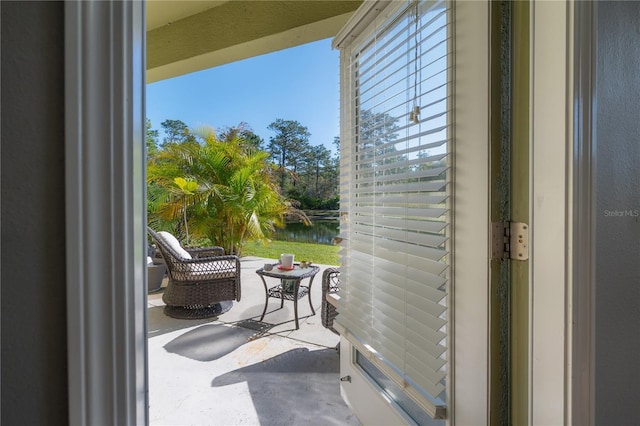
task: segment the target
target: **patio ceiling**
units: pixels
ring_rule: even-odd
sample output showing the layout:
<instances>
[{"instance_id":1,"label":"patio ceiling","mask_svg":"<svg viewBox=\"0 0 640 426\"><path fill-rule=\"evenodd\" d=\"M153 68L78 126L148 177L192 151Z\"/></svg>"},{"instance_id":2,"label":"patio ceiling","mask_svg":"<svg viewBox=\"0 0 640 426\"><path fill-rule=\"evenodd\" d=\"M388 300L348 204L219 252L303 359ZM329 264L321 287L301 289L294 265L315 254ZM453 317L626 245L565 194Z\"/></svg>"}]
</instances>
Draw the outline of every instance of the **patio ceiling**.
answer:
<instances>
[{"instance_id":1,"label":"patio ceiling","mask_svg":"<svg viewBox=\"0 0 640 426\"><path fill-rule=\"evenodd\" d=\"M361 0L289 0L285 1L255 0L251 1L237 0L181 1L147 0L147 83L153 82L288 48L334 36L363 1Z\"/></svg>"}]
</instances>

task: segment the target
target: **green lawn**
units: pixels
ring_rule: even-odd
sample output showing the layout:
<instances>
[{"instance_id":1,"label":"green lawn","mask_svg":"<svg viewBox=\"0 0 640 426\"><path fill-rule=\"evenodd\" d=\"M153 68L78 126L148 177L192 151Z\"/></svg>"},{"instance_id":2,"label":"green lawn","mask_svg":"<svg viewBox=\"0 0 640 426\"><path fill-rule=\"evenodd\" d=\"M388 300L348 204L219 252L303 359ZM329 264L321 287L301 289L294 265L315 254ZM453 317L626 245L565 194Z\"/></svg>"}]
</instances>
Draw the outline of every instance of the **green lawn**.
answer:
<instances>
[{"instance_id":1,"label":"green lawn","mask_svg":"<svg viewBox=\"0 0 640 426\"><path fill-rule=\"evenodd\" d=\"M266 244L266 245L252 241L247 243L242 252L242 256L253 256L276 260L279 259L281 253L293 253L295 256L295 261L308 260L318 264L335 265L339 265L338 254L339 246L319 244L303 243L280 241L272 241Z\"/></svg>"}]
</instances>

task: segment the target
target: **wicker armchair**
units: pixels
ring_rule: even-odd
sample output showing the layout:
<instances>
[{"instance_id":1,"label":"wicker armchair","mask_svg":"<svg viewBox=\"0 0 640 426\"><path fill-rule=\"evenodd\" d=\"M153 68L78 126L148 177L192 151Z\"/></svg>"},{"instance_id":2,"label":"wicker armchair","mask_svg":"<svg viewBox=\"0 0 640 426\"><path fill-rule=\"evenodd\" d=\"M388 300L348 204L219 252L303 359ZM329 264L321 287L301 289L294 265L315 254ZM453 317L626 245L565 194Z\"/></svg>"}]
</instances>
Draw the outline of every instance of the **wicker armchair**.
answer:
<instances>
[{"instance_id":1,"label":"wicker armchair","mask_svg":"<svg viewBox=\"0 0 640 426\"><path fill-rule=\"evenodd\" d=\"M185 319L197 319L217 316L230 308L233 300L240 301L241 294L240 265L239 257L232 255L224 255L223 247L213 247L193 249L183 249L173 235L165 232L156 232L148 228L149 233L155 242L163 257L167 267L169 282L162 298L166 305L164 312L170 317Z\"/></svg>"},{"instance_id":2,"label":"wicker armchair","mask_svg":"<svg viewBox=\"0 0 640 426\"><path fill-rule=\"evenodd\" d=\"M338 314L335 307L327 301L326 296L331 293L335 293L339 291L338 282L339 284L339 271L337 268L329 267L323 272L322 285L321 321L323 326L338 334L338 333L333 327L333 323L335 318Z\"/></svg>"}]
</instances>

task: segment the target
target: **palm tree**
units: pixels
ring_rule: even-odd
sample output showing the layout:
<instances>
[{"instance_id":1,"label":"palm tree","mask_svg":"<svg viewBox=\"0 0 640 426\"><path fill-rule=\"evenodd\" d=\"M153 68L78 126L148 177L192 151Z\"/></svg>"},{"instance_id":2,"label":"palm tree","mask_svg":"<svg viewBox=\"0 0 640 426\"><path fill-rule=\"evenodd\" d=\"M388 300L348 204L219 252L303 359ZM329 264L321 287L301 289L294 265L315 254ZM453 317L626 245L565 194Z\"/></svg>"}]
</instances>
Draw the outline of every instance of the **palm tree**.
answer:
<instances>
[{"instance_id":1,"label":"palm tree","mask_svg":"<svg viewBox=\"0 0 640 426\"><path fill-rule=\"evenodd\" d=\"M186 237L186 244L189 245L189 236L187 216L187 197L193 195L194 195L194 191L198 188L197 182L179 177L174 178L174 182L179 188L182 193L183 209L183 221Z\"/></svg>"},{"instance_id":2,"label":"palm tree","mask_svg":"<svg viewBox=\"0 0 640 426\"><path fill-rule=\"evenodd\" d=\"M148 167L148 182L163 189L163 203L157 203L157 210L150 214L150 221L157 223L169 220L178 220L181 214L186 215L185 230L187 226L195 237L206 237L214 244L224 247L227 252L239 255L247 240L266 240L277 226L283 226L285 214L295 214L309 221L303 213L293 208L290 202L283 197L274 181L272 167L268 162L269 154L258 150L237 134L221 143L211 128L204 128L195 132L198 140L168 145L152 159ZM176 178L197 183L197 188L190 188L190 195L181 190L176 183Z\"/></svg>"}]
</instances>

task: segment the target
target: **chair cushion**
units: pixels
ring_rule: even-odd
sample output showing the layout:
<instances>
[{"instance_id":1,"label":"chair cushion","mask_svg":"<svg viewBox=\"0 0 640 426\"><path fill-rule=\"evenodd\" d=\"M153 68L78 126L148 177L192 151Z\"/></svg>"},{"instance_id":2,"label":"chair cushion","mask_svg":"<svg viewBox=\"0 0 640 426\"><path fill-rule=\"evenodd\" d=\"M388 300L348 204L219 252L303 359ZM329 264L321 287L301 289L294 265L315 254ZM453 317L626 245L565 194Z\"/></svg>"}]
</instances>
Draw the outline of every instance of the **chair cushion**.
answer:
<instances>
[{"instance_id":1,"label":"chair cushion","mask_svg":"<svg viewBox=\"0 0 640 426\"><path fill-rule=\"evenodd\" d=\"M180 259L192 259L192 256L182 247L177 239L170 233L165 231L161 231L156 234L161 238L162 238L166 245L170 247L179 255Z\"/></svg>"},{"instance_id":2,"label":"chair cushion","mask_svg":"<svg viewBox=\"0 0 640 426\"><path fill-rule=\"evenodd\" d=\"M228 260L221 261L199 262L195 264L184 264L183 267L184 268L183 272L188 276L192 278L208 276L212 278L227 278L234 277L237 272L235 266L232 266Z\"/></svg>"},{"instance_id":3,"label":"chair cushion","mask_svg":"<svg viewBox=\"0 0 640 426\"><path fill-rule=\"evenodd\" d=\"M228 270L212 271L195 271L191 270L184 273L186 279L204 279L208 280L212 279L216 279L235 278L236 274L235 269L226 269Z\"/></svg>"}]
</instances>

